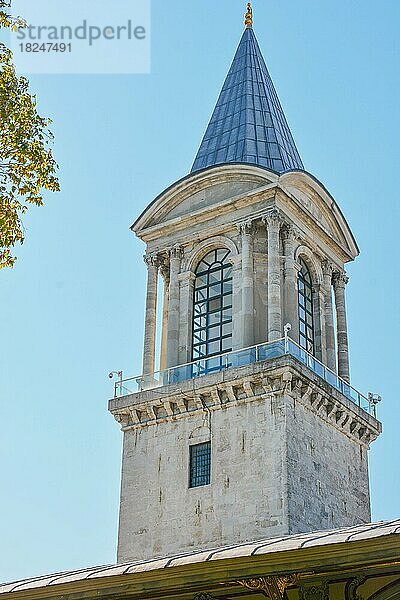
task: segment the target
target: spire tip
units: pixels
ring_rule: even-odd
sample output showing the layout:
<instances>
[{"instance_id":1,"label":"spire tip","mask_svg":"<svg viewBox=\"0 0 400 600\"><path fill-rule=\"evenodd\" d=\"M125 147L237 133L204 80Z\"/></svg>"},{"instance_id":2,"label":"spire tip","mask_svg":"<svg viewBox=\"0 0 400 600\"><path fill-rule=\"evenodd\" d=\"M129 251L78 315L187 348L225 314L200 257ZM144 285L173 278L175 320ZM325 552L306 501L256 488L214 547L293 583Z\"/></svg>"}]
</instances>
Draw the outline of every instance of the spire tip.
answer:
<instances>
[{"instance_id":1,"label":"spire tip","mask_svg":"<svg viewBox=\"0 0 400 600\"><path fill-rule=\"evenodd\" d=\"M252 28L253 22L253 13L251 4L250 1L247 5L247 13L245 14L245 18L244 22L246 27L248 28Z\"/></svg>"}]
</instances>

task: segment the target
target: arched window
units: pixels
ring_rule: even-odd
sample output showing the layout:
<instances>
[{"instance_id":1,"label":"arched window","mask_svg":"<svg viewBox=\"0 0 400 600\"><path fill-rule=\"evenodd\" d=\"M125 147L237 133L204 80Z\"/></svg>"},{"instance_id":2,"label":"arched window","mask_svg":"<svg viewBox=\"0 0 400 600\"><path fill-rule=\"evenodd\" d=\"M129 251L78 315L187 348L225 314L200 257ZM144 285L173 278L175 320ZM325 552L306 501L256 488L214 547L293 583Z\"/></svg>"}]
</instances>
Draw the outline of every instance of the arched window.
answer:
<instances>
[{"instance_id":1,"label":"arched window","mask_svg":"<svg viewBox=\"0 0 400 600\"><path fill-rule=\"evenodd\" d=\"M314 328L313 305L313 292L312 281L309 269L302 259L299 261L301 268L298 275L298 300L299 322L299 342L301 347L305 349L310 353L314 355L315 351Z\"/></svg>"},{"instance_id":2,"label":"arched window","mask_svg":"<svg viewBox=\"0 0 400 600\"><path fill-rule=\"evenodd\" d=\"M212 357L232 350L232 266L229 260L230 251L226 249L218 249L207 254L198 265L196 273L194 296L192 361ZM224 364L221 358L204 361L204 370L207 372L221 368Z\"/></svg>"}]
</instances>

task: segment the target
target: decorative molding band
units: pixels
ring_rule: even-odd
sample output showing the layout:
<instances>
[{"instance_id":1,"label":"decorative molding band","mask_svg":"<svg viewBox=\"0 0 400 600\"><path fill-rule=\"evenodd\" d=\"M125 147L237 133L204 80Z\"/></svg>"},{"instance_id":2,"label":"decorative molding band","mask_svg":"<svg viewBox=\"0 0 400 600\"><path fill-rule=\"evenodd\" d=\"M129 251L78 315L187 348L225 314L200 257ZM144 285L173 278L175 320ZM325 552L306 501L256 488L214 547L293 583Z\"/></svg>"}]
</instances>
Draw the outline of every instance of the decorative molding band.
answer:
<instances>
[{"instance_id":1,"label":"decorative molding band","mask_svg":"<svg viewBox=\"0 0 400 600\"><path fill-rule=\"evenodd\" d=\"M299 574L290 574L292 575L276 576L271 576L242 580L236 582L240 585L252 591L263 591L272 600L283 600L285 594L286 588L297 584L299 580Z\"/></svg>"},{"instance_id":2,"label":"decorative molding band","mask_svg":"<svg viewBox=\"0 0 400 600\"><path fill-rule=\"evenodd\" d=\"M188 417L196 411L212 411L225 409L252 401L289 397L300 403L308 410L343 433L352 440L367 448L380 434L379 423L375 424L370 416L359 409L333 388L333 393L329 391L329 384L310 377L300 367L286 366L266 370L264 365L265 370L241 376L239 371L232 381L214 383L210 382L209 376L205 376L204 387L200 388L197 380L197 389L183 393L176 385L166 386L153 391L160 396L149 399L150 390L137 393L127 397L127 404L121 406L121 399L111 401L110 410L124 431L130 429L138 429Z\"/></svg>"},{"instance_id":3,"label":"decorative molding band","mask_svg":"<svg viewBox=\"0 0 400 600\"><path fill-rule=\"evenodd\" d=\"M299 600L329 600L329 585L327 581L323 581L320 585L308 586L304 585L300 585L299 590Z\"/></svg>"},{"instance_id":4,"label":"decorative molding band","mask_svg":"<svg viewBox=\"0 0 400 600\"><path fill-rule=\"evenodd\" d=\"M358 594L359 587L363 585L367 580L367 576L363 575L358 576L354 577L347 582L345 590L345 596L346 600L364 600L364 598Z\"/></svg>"}]
</instances>

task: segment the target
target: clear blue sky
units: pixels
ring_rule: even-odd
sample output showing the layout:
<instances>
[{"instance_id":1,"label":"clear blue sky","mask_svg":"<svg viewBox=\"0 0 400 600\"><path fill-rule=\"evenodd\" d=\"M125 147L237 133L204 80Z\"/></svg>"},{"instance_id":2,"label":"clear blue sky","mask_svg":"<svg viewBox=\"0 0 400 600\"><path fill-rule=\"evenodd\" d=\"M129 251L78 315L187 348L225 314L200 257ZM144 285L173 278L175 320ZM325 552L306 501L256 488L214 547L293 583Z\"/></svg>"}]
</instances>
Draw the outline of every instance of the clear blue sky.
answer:
<instances>
[{"instance_id":1,"label":"clear blue sky","mask_svg":"<svg viewBox=\"0 0 400 600\"><path fill-rule=\"evenodd\" d=\"M41 112L52 116L63 192L50 198L44 208L32 210L25 221L27 237L14 270L1 272L1 408L0 581L115 561L121 442L118 426L107 412L107 401L113 391L106 374L117 367L132 375L140 372L142 345L145 270L142 258L144 248L128 229L133 220L161 190L188 172L242 31L243 0L152 1L152 73L138 76L32 76L32 89L39 95ZM358 240L362 255L349 269L348 303L353 383L363 391L377 391L385 398L379 411L385 432L370 452L373 520L400 518L398 465L400 405L398 397L399 293L399 45L400 3L396 0L279 1L255 0L255 29L306 168L324 183L338 201Z\"/></svg>"}]
</instances>

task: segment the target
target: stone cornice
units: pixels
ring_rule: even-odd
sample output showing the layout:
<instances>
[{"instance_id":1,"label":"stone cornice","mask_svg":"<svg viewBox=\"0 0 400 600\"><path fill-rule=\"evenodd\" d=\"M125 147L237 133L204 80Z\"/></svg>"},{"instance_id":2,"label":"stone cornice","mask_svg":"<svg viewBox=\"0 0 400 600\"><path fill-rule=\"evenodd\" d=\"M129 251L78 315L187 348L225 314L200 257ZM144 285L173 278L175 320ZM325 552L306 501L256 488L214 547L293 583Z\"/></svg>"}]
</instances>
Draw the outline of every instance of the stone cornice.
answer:
<instances>
[{"instance_id":1,"label":"stone cornice","mask_svg":"<svg viewBox=\"0 0 400 600\"><path fill-rule=\"evenodd\" d=\"M302 221L311 220L318 229L324 244L328 244L340 263L355 259L359 252L346 220L332 197L323 185L307 172L293 172L285 173L280 176L265 169L248 165L221 165L205 171L189 175L172 185L158 196L146 209L132 226L132 230L144 241L149 243L168 236L173 232L185 231L190 224L213 220L218 213L230 211L233 213L245 206L249 208L259 202L260 198L267 201L276 194L293 214ZM254 186L247 191L222 200L213 205L170 218L167 212L188 198L221 183L229 184L231 182L247 182ZM302 194L308 197L309 201L319 207L325 215L328 223L327 227L321 225L301 198ZM330 229L337 232L334 240L330 234Z\"/></svg>"},{"instance_id":2,"label":"stone cornice","mask_svg":"<svg viewBox=\"0 0 400 600\"><path fill-rule=\"evenodd\" d=\"M241 208L246 208L250 205L262 200L264 201L273 200L276 190L276 184L272 183L255 189L222 201L207 207L196 210L186 215L174 218L166 222L152 226L141 232L141 239L146 242L156 239L171 232L192 228L194 223L198 224L207 222L214 218L216 214L223 214L232 213ZM233 220L231 226L236 225ZM253 216L257 219L257 214Z\"/></svg>"},{"instance_id":3,"label":"stone cornice","mask_svg":"<svg viewBox=\"0 0 400 600\"><path fill-rule=\"evenodd\" d=\"M314 216L308 213L306 208L301 204L286 190L277 183L272 183L225 200L182 216L174 218L166 222L152 226L141 232L140 238L147 243L152 243L164 237L181 232L182 236L182 243L185 243L185 230L193 230L193 226L207 223L213 220L218 215L226 215L227 220L225 224L215 228L216 231L224 229L229 222L228 230L236 225L235 220L230 221L230 212L234 216L236 211L244 208L249 209L260 201L271 202L270 207L266 206L263 210L256 210L248 216L252 220L262 219L268 211L275 207L280 209L284 215L288 211L288 220L291 221L290 212L303 222L320 237L323 242L329 246L336 256L340 257L340 261L346 262L353 259L347 250L324 229ZM305 234L304 238L310 237Z\"/></svg>"},{"instance_id":4,"label":"stone cornice","mask_svg":"<svg viewBox=\"0 0 400 600\"><path fill-rule=\"evenodd\" d=\"M152 390L141 392L119 399L111 400L109 410L121 425L123 430L141 428L189 417L196 411L211 411L227 409L231 406L256 401L290 398L302 404L306 409L334 427L362 446L367 447L380 434L381 426L379 422L305 367L290 356L270 360L266 363L258 363L247 367L231 368L223 374L219 373L197 379L193 390L193 381L181 383L179 387L175 384Z\"/></svg>"}]
</instances>

